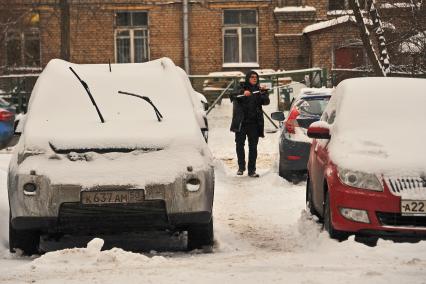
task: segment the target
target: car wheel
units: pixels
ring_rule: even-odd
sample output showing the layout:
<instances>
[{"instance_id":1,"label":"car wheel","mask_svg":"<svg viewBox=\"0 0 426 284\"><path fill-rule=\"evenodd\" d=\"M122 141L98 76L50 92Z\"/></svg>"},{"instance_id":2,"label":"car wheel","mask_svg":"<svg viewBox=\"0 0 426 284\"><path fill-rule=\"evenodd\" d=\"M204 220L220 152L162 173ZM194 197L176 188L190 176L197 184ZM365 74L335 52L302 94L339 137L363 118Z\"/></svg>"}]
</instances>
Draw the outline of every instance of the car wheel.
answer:
<instances>
[{"instance_id":1,"label":"car wheel","mask_svg":"<svg viewBox=\"0 0 426 284\"><path fill-rule=\"evenodd\" d=\"M308 174L306 186L306 210L310 212L312 215L317 216L321 221L321 217L315 208L313 203L312 192L312 185Z\"/></svg>"},{"instance_id":2,"label":"car wheel","mask_svg":"<svg viewBox=\"0 0 426 284\"><path fill-rule=\"evenodd\" d=\"M198 225L193 225L188 228L188 250L201 249L207 246L213 246L213 240L214 236L213 229L213 217L210 222L206 224Z\"/></svg>"},{"instance_id":3,"label":"car wheel","mask_svg":"<svg viewBox=\"0 0 426 284\"><path fill-rule=\"evenodd\" d=\"M39 253L40 234L36 231L30 230L18 230L14 229L11 223L11 217L9 217L9 249L11 253L16 253L15 249L20 249L24 255L31 255Z\"/></svg>"},{"instance_id":4,"label":"car wheel","mask_svg":"<svg viewBox=\"0 0 426 284\"><path fill-rule=\"evenodd\" d=\"M330 207L330 200L328 192L327 192L325 197L324 214L324 228L329 234L330 238L335 239L339 241L343 241L347 239L349 235L348 233L341 231L335 230L333 227L332 223L332 219Z\"/></svg>"}]
</instances>

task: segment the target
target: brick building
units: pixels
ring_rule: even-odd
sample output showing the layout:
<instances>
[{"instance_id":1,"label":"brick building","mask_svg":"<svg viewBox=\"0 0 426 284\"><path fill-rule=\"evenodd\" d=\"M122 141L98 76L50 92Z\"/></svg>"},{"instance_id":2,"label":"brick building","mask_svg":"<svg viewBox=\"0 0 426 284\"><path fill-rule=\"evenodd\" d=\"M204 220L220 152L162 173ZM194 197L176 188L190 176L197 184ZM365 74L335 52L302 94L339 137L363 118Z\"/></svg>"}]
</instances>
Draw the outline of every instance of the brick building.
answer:
<instances>
[{"instance_id":1,"label":"brick building","mask_svg":"<svg viewBox=\"0 0 426 284\"><path fill-rule=\"evenodd\" d=\"M188 31L187 68L190 74L206 74L213 71L247 70L251 68L292 69L315 67L350 69L365 65L368 61L361 43L355 21L350 14L346 0L246 0L242 1L208 0L175 1L165 0L138 1L128 0L0 0L0 43L5 47L0 49L0 72L24 72L28 70L39 70L53 58L63 58L76 63L141 62L167 56L180 66L185 67L185 16L185 2L189 2L187 27ZM381 10L383 19L395 20L388 24L389 32L408 30L409 22L395 19L395 13L399 17L410 14L410 5L393 5Z\"/></svg>"}]
</instances>

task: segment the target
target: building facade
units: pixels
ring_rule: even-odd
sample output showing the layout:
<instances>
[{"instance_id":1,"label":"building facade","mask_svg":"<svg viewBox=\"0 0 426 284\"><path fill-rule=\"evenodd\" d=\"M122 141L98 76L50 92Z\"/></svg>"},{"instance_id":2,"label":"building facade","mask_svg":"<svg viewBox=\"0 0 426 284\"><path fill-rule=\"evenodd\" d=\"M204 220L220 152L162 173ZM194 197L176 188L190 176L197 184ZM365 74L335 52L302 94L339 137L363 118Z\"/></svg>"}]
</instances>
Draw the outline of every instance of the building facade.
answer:
<instances>
[{"instance_id":1,"label":"building facade","mask_svg":"<svg viewBox=\"0 0 426 284\"><path fill-rule=\"evenodd\" d=\"M119 63L142 62L168 56L178 65L187 69L188 74L206 74L210 72L255 69L291 70L312 67L324 67L330 69L352 69L367 65L368 61L359 36L359 32L346 0L250 0L240 1L210 0L172 1L168 0L146 1L122 0L0 0L0 42L4 48L0 48L0 73L15 73L41 70L53 58L62 58L77 63ZM408 30L409 21L395 20L395 13L399 17L410 13L410 5L384 5L382 17L394 21L387 24L389 33ZM185 23L185 5L189 13ZM189 57L185 65L185 53Z\"/></svg>"}]
</instances>

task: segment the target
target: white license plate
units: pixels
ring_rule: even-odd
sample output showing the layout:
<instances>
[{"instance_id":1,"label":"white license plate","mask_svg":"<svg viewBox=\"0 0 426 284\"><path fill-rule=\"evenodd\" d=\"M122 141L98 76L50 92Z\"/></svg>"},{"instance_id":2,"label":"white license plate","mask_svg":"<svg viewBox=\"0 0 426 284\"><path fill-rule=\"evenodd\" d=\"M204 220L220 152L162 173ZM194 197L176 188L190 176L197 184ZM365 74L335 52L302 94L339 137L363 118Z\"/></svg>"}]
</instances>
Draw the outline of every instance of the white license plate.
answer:
<instances>
[{"instance_id":1,"label":"white license plate","mask_svg":"<svg viewBox=\"0 0 426 284\"><path fill-rule=\"evenodd\" d=\"M401 215L409 215L426 216L426 200L401 200Z\"/></svg>"},{"instance_id":2,"label":"white license plate","mask_svg":"<svg viewBox=\"0 0 426 284\"><path fill-rule=\"evenodd\" d=\"M119 190L117 191L111 190L107 191L83 191L81 194L81 204L118 204L135 203L139 203L144 201L145 197L143 190Z\"/></svg>"}]
</instances>

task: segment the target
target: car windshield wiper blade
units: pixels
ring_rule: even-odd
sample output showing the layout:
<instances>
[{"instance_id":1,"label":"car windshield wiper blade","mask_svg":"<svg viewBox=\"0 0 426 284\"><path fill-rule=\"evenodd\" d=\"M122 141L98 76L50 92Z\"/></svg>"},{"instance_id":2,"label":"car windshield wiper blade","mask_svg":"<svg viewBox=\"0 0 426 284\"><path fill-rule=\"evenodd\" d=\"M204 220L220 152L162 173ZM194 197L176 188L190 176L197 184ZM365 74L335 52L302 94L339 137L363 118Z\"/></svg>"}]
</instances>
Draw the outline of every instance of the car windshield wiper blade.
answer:
<instances>
[{"instance_id":1,"label":"car windshield wiper blade","mask_svg":"<svg viewBox=\"0 0 426 284\"><path fill-rule=\"evenodd\" d=\"M153 108L157 117L158 121L161 122L163 118L162 114L160 112L154 104L149 97L145 96L143 96L127 92L119 91L118 92L118 93L127 95L143 99L144 100L150 104Z\"/></svg>"},{"instance_id":2,"label":"car windshield wiper blade","mask_svg":"<svg viewBox=\"0 0 426 284\"><path fill-rule=\"evenodd\" d=\"M92 103L95 107L98 115L101 121L101 123L104 123L105 121L94 99L92 95L86 82L81 79L78 75L73 69L74 68L70 67L69 68L72 72L77 78L80 82L86 91L89 96L90 99Z\"/></svg>"}]
</instances>

